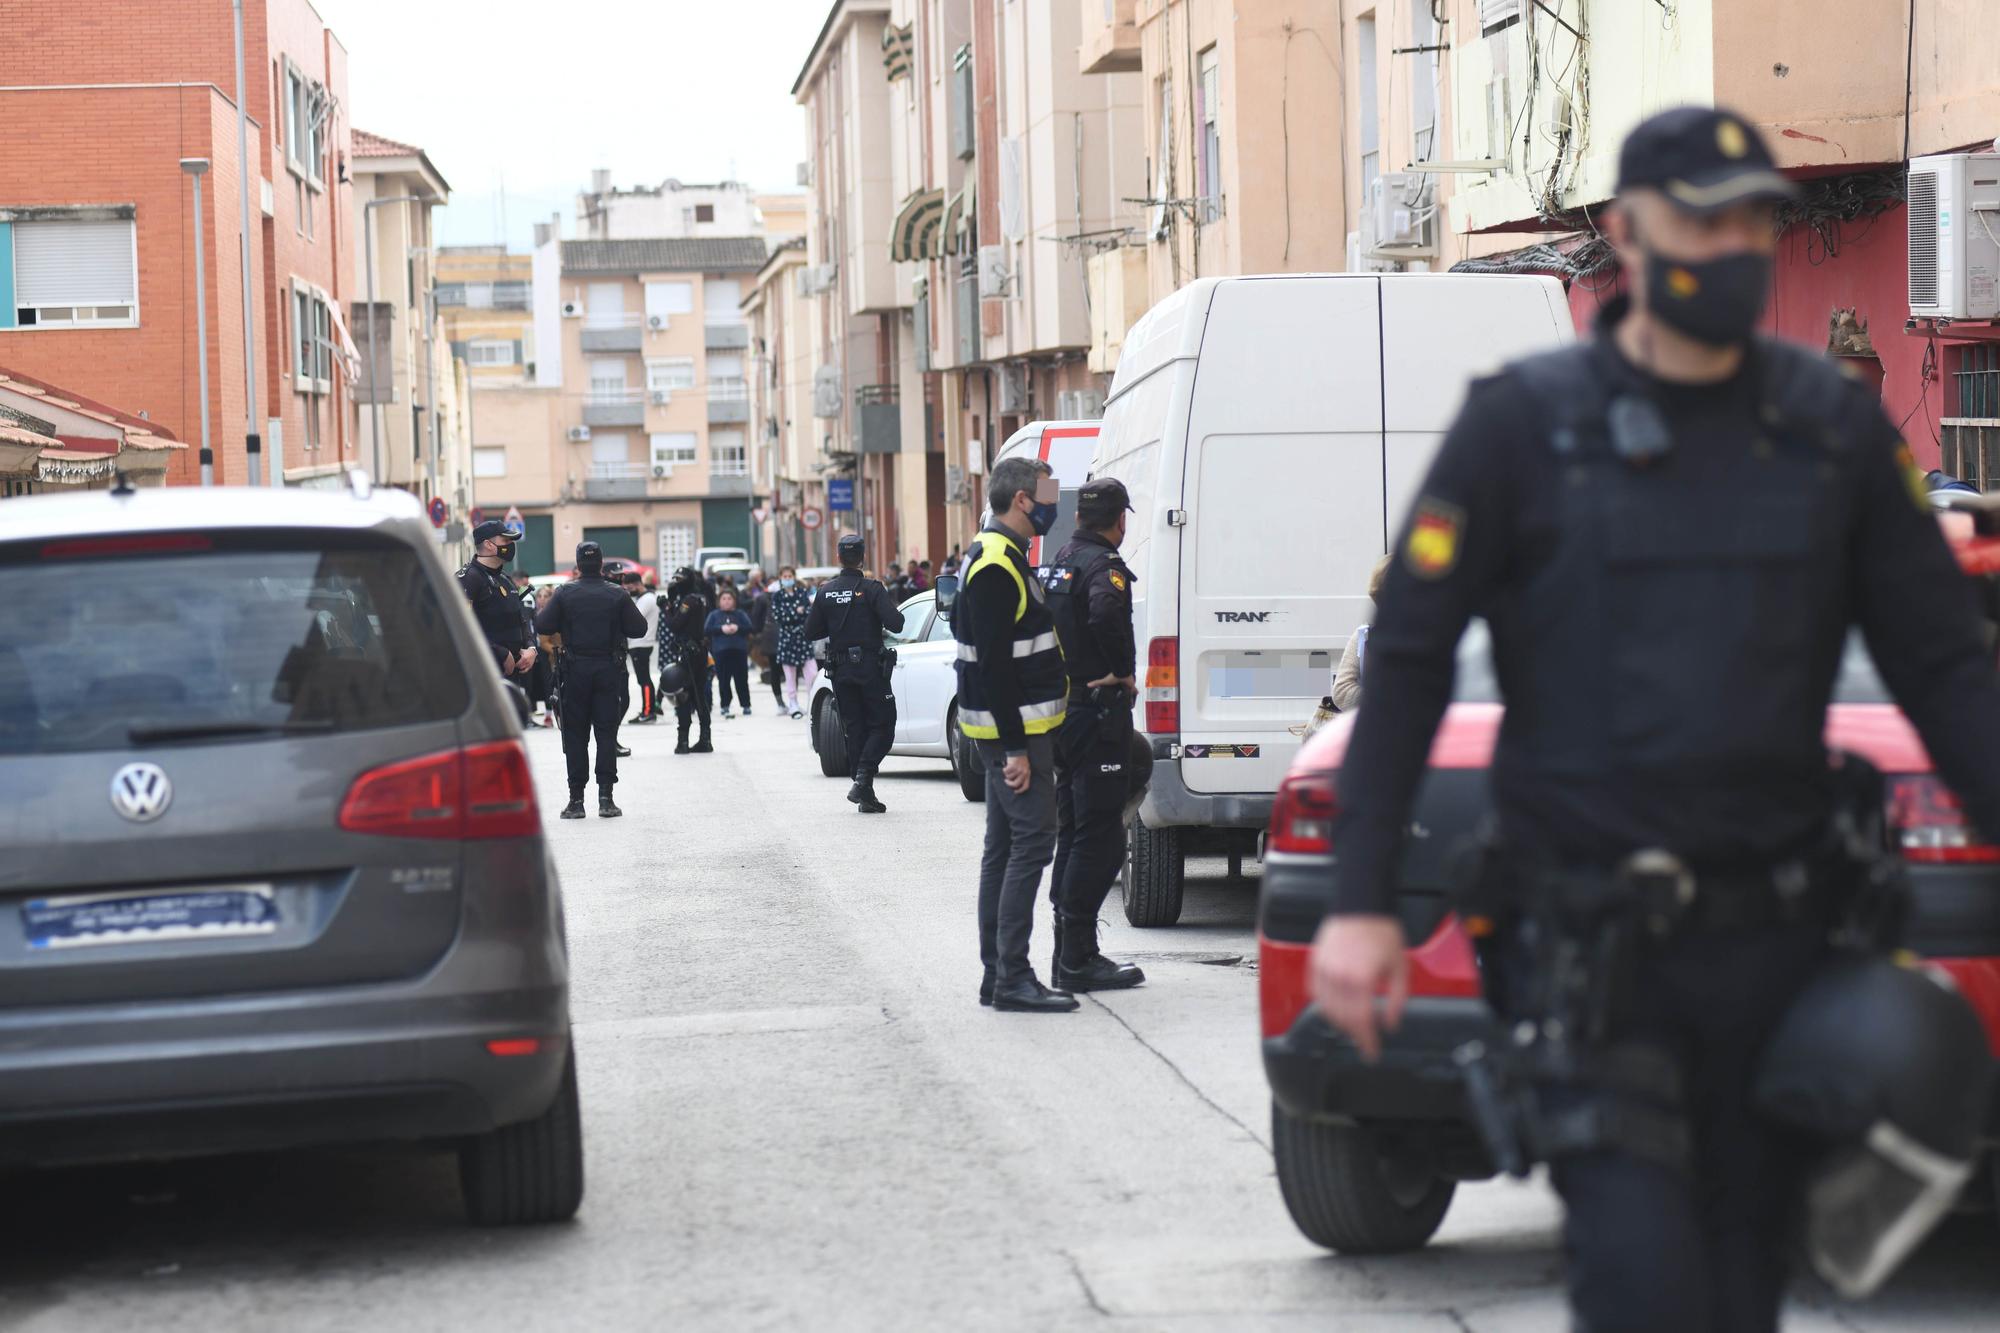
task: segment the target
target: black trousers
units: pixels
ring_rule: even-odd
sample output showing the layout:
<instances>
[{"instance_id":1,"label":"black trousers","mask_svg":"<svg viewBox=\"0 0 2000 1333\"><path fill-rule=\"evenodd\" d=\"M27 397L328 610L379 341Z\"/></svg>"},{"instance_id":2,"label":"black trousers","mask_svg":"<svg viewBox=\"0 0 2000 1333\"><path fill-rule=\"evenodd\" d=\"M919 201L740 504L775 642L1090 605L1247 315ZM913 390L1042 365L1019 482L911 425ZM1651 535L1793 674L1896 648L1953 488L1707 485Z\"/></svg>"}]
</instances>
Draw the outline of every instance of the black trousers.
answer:
<instances>
[{"instance_id":1,"label":"black trousers","mask_svg":"<svg viewBox=\"0 0 2000 1333\"><path fill-rule=\"evenodd\" d=\"M1748 1094L1763 1046L1783 1014L1827 955L1824 926L1784 925L1759 930L1692 934L1649 952L1633 970L1629 1011L1614 1037L1656 1044L1676 1057L1682 1070L1695 1153L1686 1171L1608 1148L1561 1157L1551 1165L1552 1179L1566 1206L1564 1240L1574 1330L1582 1333L1774 1333L1788 1275L1788 1253L1814 1145L1755 1114ZM1508 1000L1510 981L1525 965L1519 950L1503 949L1485 956L1489 991L1503 1015L1523 1016ZM1544 1093L1554 1106L1593 1094L1566 1090Z\"/></svg>"},{"instance_id":2,"label":"black trousers","mask_svg":"<svg viewBox=\"0 0 2000 1333\"><path fill-rule=\"evenodd\" d=\"M654 649L648 648L632 648L630 652L633 674L640 690L640 715L652 715L656 710L651 664Z\"/></svg>"},{"instance_id":3,"label":"black trousers","mask_svg":"<svg viewBox=\"0 0 2000 1333\"><path fill-rule=\"evenodd\" d=\"M682 663L688 675L687 687L679 697L676 704L676 715L681 728L684 733L691 722L698 715L704 734L709 729L712 700L711 691L712 673L706 652L698 652L685 657Z\"/></svg>"},{"instance_id":4,"label":"black trousers","mask_svg":"<svg viewBox=\"0 0 2000 1333\"><path fill-rule=\"evenodd\" d=\"M737 703L745 713L749 712L751 703L748 680L748 659L745 653L718 653L715 658L715 667L721 706L725 711L731 707L732 689Z\"/></svg>"},{"instance_id":5,"label":"black trousers","mask_svg":"<svg viewBox=\"0 0 2000 1333\"><path fill-rule=\"evenodd\" d=\"M617 780L617 733L628 696L623 664L613 658L580 657L571 653L565 660L561 726L571 798L581 798L591 769L590 744L594 732L597 746L595 772L601 795L608 793Z\"/></svg>"},{"instance_id":6,"label":"black trousers","mask_svg":"<svg viewBox=\"0 0 2000 1333\"><path fill-rule=\"evenodd\" d=\"M892 687L879 665L864 663L857 666L840 665L833 673L833 690L841 719L850 771L857 780L872 779L893 743L897 717L896 703Z\"/></svg>"},{"instance_id":7,"label":"black trousers","mask_svg":"<svg viewBox=\"0 0 2000 1333\"><path fill-rule=\"evenodd\" d=\"M1096 926L1100 912L1127 853L1123 809L1129 794L1128 757L1133 718L1129 708L1106 709L1072 699L1055 745L1058 831L1050 890L1063 962L1074 966L1086 962L1097 953Z\"/></svg>"}]
</instances>

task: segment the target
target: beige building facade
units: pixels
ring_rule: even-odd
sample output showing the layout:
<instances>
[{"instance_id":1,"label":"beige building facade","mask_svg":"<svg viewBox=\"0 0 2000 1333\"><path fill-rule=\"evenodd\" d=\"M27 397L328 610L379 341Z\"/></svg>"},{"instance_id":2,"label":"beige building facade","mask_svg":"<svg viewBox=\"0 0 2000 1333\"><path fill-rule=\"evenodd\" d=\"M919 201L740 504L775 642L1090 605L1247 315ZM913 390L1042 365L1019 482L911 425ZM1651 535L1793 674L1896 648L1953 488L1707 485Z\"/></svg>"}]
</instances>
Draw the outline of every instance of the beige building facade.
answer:
<instances>
[{"instance_id":1,"label":"beige building facade","mask_svg":"<svg viewBox=\"0 0 2000 1333\"><path fill-rule=\"evenodd\" d=\"M753 485L762 502L753 514L759 526L761 557L770 573L782 564L807 565L832 563L832 532L826 523L828 455L824 452L813 409L813 378L816 350L814 301L801 294L800 276L806 268L807 244L802 234L778 240L745 297L742 308L749 327L752 353L751 418L753 429ZM807 510L819 516L808 526Z\"/></svg>"}]
</instances>

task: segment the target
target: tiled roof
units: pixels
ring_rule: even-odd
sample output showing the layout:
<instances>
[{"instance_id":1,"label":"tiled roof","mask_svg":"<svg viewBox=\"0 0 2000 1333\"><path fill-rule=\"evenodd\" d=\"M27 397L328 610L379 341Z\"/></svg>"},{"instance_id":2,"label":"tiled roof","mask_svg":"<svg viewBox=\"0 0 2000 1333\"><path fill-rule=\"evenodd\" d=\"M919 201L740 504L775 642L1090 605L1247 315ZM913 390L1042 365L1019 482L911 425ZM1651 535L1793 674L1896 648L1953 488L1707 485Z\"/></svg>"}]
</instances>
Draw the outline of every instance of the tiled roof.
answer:
<instances>
[{"instance_id":1,"label":"tiled roof","mask_svg":"<svg viewBox=\"0 0 2000 1333\"><path fill-rule=\"evenodd\" d=\"M0 387L49 404L122 427L127 436L153 437L161 441L176 442L176 435L159 424L75 393L15 370L0 366Z\"/></svg>"},{"instance_id":2,"label":"tiled roof","mask_svg":"<svg viewBox=\"0 0 2000 1333\"><path fill-rule=\"evenodd\" d=\"M633 273L671 271L707 272L759 270L766 257L766 243L761 237L717 237L563 241L560 254L564 273Z\"/></svg>"},{"instance_id":3,"label":"tiled roof","mask_svg":"<svg viewBox=\"0 0 2000 1333\"><path fill-rule=\"evenodd\" d=\"M358 157L386 157L419 156L424 151L417 147L387 138L355 127L352 131L353 154Z\"/></svg>"}]
</instances>

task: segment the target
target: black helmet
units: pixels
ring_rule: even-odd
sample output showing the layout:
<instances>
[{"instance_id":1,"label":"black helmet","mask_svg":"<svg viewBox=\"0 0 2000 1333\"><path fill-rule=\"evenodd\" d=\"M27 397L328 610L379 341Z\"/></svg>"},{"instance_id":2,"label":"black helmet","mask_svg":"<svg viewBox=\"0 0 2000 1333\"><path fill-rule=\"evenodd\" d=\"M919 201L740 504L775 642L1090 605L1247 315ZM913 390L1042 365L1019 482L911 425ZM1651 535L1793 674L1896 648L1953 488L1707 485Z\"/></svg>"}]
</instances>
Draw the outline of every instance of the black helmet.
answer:
<instances>
[{"instance_id":1,"label":"black helmet","mask_svg":"<svg viewBox=\"0 0 2000 1333\"><path fill-rule=\"evenodd\" d=\"M575 549L575 563L580 574L587 575L601 574L604 556L601 547L596 541L587 540L579 543Z\"/></svg>"},{"instance_id":2,"label":"black helmet","mask_svg":"<svg viewBox=\"0 0 2000 1333\"><path fill-rule=\"evenodd\" d=\"M689 683L687 670L680 661L669 661L661 666L658 675L658 693L663 697L677 699L687 691Z\"/></svg>"},{"instance_id":3,"label":"black helmet","mask_svg":"<svg viewBox=\"0 0 2000 1333\"><path fill-rule=\"evenodd\" d=\"M836 545L837 554L841 564L848 566L858 566L863 560L865 553L865 540L860 534L851 532L840 535Z\"/></svg>"},{"instance_id":4,"label":"black helmet","mask_svg":"<svg viewBox=\"0 0 2000 1333\"><path fill-rule=\"evenodd\" d=\"M1901 966L1883 957L1853 955L1828 964L1794 1001L1765 1050L1753 1090L1754 1103L1762 1115L1820 1138L1829 1148L1807 1191L1807 1248L1812 1263L1829 1284L1849 1298L1866 1295L1882 1283L1949 1209L1979 1158L1978 1140L1991 1102L1994 1066L1980 1021L1944 973L1927 966Z\"/></svg>"}]
</instances>

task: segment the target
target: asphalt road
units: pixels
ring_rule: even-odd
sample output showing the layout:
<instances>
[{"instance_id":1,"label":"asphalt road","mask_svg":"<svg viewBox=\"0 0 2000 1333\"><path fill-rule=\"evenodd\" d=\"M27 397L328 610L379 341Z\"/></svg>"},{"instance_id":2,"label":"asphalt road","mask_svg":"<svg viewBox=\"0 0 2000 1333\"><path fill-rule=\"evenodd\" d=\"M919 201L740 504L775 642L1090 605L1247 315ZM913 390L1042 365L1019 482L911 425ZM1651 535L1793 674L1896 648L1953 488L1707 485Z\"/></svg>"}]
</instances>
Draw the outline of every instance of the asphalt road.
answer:
<instances>
[{"instance_id":1,"label":"asphalt road","mask_svg":"<svg viewBox=\"0 0 2000 1333\"><path fill-rule=\"evenodd\" d=\"M590 1188L575 1224L534 1231L474 1231L461 1224L452 1160L405 1150L359 1150L49 1173L0 1182L0 1327L8 1330L431 1329L1338 1329L1346 1333L1561 1329L1554 1206L1540 1187L1493 1184L1464 1188L1438 1240L1422 1254L1388 1260L1335 1259L1297 1237L1278 1198L1256 1040L1253 891L1217 861L1194 866L1183 926L1149 933L1126 928L1113 900L1106 950L1143 964L1150 982L1061 1016L999 1015L980 1007L973 899L982 810L964 801L940 761L890 760L879 784L889 815L860 817L809 757L803 724L764 714L717 725L719 754L672 757L672 727L629 728L623 821L550 822L567 897ZM1860 1308L1803 1295L1788 1329L1990 1329L2000 1231L1982 1215L1958 1219L1884 1295ZM560 805L562 760L554 733L530 736L548 815ZM1045 968L1046 919L1035 952Z\"/></svg>"}]
</instances>

